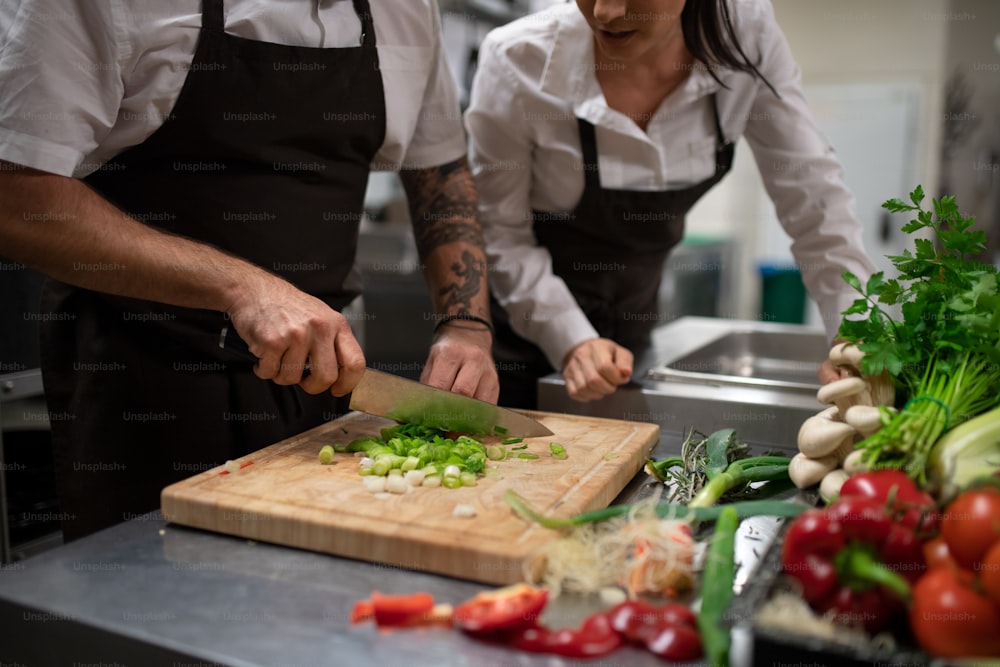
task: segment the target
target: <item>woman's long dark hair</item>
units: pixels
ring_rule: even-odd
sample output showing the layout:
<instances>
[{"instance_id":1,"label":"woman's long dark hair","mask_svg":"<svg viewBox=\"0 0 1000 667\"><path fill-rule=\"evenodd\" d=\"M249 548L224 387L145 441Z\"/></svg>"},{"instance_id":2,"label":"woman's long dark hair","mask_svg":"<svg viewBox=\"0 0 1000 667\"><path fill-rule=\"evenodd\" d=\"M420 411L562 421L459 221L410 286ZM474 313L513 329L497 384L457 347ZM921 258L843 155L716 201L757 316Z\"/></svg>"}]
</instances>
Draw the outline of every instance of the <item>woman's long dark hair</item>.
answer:
<instances>
[{"instance_id":1,"label":"woman's long dark hair","mask_svg":"<svg viewBox=\"0 0 1000 667\"><path fill-rule=\"evenodd\" d=\"M685 44L696 61L702 63L717 82L722 83L715 70L719 67L725 67L750 74L760 79L778 97L777 91L750 60L740 44L731 19L728 0L687 0L681 14L681 23Z\"/></svg>"}]
</instances>

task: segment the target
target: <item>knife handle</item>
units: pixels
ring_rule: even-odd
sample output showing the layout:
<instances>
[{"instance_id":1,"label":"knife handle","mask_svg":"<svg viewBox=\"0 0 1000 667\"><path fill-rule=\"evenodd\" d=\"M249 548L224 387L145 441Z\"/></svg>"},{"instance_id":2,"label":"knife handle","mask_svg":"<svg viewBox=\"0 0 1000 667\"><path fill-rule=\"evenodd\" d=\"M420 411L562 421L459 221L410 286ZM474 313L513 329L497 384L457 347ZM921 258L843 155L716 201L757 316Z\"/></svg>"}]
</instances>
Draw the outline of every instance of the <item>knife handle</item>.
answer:
<instances>
[{"instance_id":1,"label":"knife handle","mask_svg":"<svg viewBox=\"0 0 1000 667\"><path fill-rule=\"evenodd\" d=\"M260 359L251 352L246 342L234 331L230 335L230 330L227 325L221 329L219 340L219 347L230 351L234 353L242 359L256 364ZM303 379L310 374L309 364L307 360L302 376Z\"/></svg>"},{"instance_id":2,"label":"knife handle","mask_svg":"<svg viewBox=\"0 0 1000 667\"><path fill-rule=\"evenodd\" d=\"M218 344L219 348L228 350L234 353L242 359L256 363L259 359L250 350L246 342L234 331L229 336L230 328L225 325L221 330Z\"/></svg>"}]
</instances>

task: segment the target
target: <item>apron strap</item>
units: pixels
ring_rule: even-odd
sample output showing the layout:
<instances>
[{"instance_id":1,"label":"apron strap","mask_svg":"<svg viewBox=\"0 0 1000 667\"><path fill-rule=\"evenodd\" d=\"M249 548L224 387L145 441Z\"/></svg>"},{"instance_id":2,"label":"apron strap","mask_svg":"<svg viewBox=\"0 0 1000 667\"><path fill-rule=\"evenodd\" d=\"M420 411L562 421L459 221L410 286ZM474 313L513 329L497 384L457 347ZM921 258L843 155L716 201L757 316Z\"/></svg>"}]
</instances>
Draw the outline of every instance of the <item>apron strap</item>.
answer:
<instances>
[{"instance_id":1,"label":"apron strap","mask_svg":"<svg viewBox=\"0 0 1000 667\"><path fill-rule=\"evenodd\" d=\"M224 32L224 9L223 0L202 0L202 29L220 32Z\"/></svg>"},{"instance_id":2,"label":"apron strap","mask_svg":"<svg viewBox=\"0 0 1000 667\"><path fill-rule=\"evenodd\" d=\"M578 117L578 131L581 143L585 183L587 187L600 188L600 176L598 168L598 160L596 142L596 134L594 126L589 121Z\"/></svg>"},{"instance_id":3,"label":"apron strap","mask_svg":"<svg viewBox=\"0 0 1000 667\"><path fill-rule=\"evenodd\" d=\"M359 17L362 25L360 44L369 47L375 47L375 33L373 19L368 0L353 0L354 9Z\"/></svg>"}]
</instances>

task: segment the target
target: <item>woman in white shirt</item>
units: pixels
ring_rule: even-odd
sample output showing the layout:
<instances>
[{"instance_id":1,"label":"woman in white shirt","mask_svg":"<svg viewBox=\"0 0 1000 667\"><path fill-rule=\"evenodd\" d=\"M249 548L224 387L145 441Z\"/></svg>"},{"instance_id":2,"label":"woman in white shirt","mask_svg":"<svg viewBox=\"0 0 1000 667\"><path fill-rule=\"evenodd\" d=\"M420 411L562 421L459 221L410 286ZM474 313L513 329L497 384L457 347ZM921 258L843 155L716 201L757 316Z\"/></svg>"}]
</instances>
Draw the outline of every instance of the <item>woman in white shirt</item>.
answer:
<instances>
[{"instance_id":1,"label":"woman in white shirt","mask_svg":"<svg viewBox=\"0 0 1000 667\"><path fill-rule=\"evenodd\" d=\"M483 42L466 118L487 246L497 334L494 351L501 377L500 404L535 407L536 379L560 368L570 396L582 402L608 396L631 377L634 357L647 348L663 261L683 235L685 213L730 170L735 141L746 136L812 298L817 301L830 339L835 336L842 312L855 298L840 276L845 269L864 277L875 270L861 248L861 232L838 160L812 120L800 86L800 74L767 0L579 0L525 17L492 31ZM825 365L820 379L833 379L833 368Z\"/></svg>"}]
</instances>

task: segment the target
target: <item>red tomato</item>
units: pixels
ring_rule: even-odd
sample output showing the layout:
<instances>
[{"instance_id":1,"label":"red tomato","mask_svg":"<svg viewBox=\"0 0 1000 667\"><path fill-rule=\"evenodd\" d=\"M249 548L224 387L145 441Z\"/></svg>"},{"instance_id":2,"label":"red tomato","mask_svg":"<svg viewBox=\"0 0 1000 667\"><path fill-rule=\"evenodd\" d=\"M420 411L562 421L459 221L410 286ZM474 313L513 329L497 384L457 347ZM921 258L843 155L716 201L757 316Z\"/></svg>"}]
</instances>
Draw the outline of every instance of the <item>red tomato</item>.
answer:
<instances>
[{"instance_id":1,"label":"red tomato","mask_svg":"<svg viewBox=\"0 0 1000 667\"><path fill-rule=\"evenodd\" d=\"M546 604L548 591L521 583L492 591L482 592L455 608L453 620L461 629L470 632L484 632L532 626L537 625L539 617Z\"/></svg>"},{"instance_id":2,"label":"red tomato","mask_svg":"<svg viewBox=\"0 0 1000 667\"><path fill-rule=\"evenodd\" d=\"M616 605L606 612L612 627L629 640L646 643L659 634L666 626L685 625L695 628L697 620L694 614L687 606L677 603L670 603L659 607L642 600L629 600Z\"/></svg>"},{"instance_id":3,"label":"red tomato","mask_svg":"<svg viewBox=\"0 0 1000 667\"><path fill-rule=\"evenodd\" d=\"M952 557L949 551L948 546L943 537L938 536L925 542L923 546L923 553L928 569L935 569L940 567L957 568L958 566Z\"/></svg>"},{"instance_id":4,"label":"red tomato","mask_svg":"<svg viewBox=\"0 0 1000 667\"><path fill-rule=\"evenodd\" d=\"M972 570L996 541L1000 540L1000 489L985 487L962 492L946 509L941 520L941 534L948 546L951 555L961 567Z\"/></svg>"},{"instance_id":5,"label":"red tomato","mask_svg":"<svg viewBox=\"0 0 1000 667\"><path fill-rule=\"evenodd\" d=\"M985 657L1000 656L1000 609L988 598L977 593L972 587L972 577L970 573L946 568L938 568L928 572L919 579L913 589L913 602L909 611L910 626L917 641L923 650L937 657Z\"/></svg>"},{"instance_id":6,"label":"red tomato","mask_svg":"<svg viewBox=\"0 0 1000 667\"><path fill-rule=\"evenodd\" d=\"M694 660L702 655L702 647L700 635L696 629L687 625L678 624L663 626L659 633L649 639L645 645L650 652L674 662L684 662Z\"/></svg>"},{"instance_id":7,"label":"red tomato","mask_svg":"<svg viewBox=\"0 0 1000 667\"><path fill-rule=\"evenodd\" d=\"M624 643L621 635L612 628L606 613L597 613L587 617L580 629L566 629L552 630L539 625L510 630L505 634L508 644L523 651L553 654L573 658L595 658L607 655L618 649Z\"/></svg>"},{"instance_id":8,"label":"red tomato","mask_svg":"<svg viewBox=\"0 0 1000 667\"><path fill-rule=\"evenodd\" d=\"M428 593L418 593L399 595L384 595L377 592L372 593L371 600L375 622L382 627L388 627L408 625L420 622L434 607L434 600L432 595Z\"/></svg>"},{"instance_id":9,"label":"red tomato","mask_svg":"<svg viewBox=\"0 0 1000 667\"><path fill-rule=\"evenodd\" d=\"M980 582L984 591L992 599L995 604L1000 605L1000 541L998 541L987 551L980 564L978 573Z\"/></svg>"}]
</instances>

